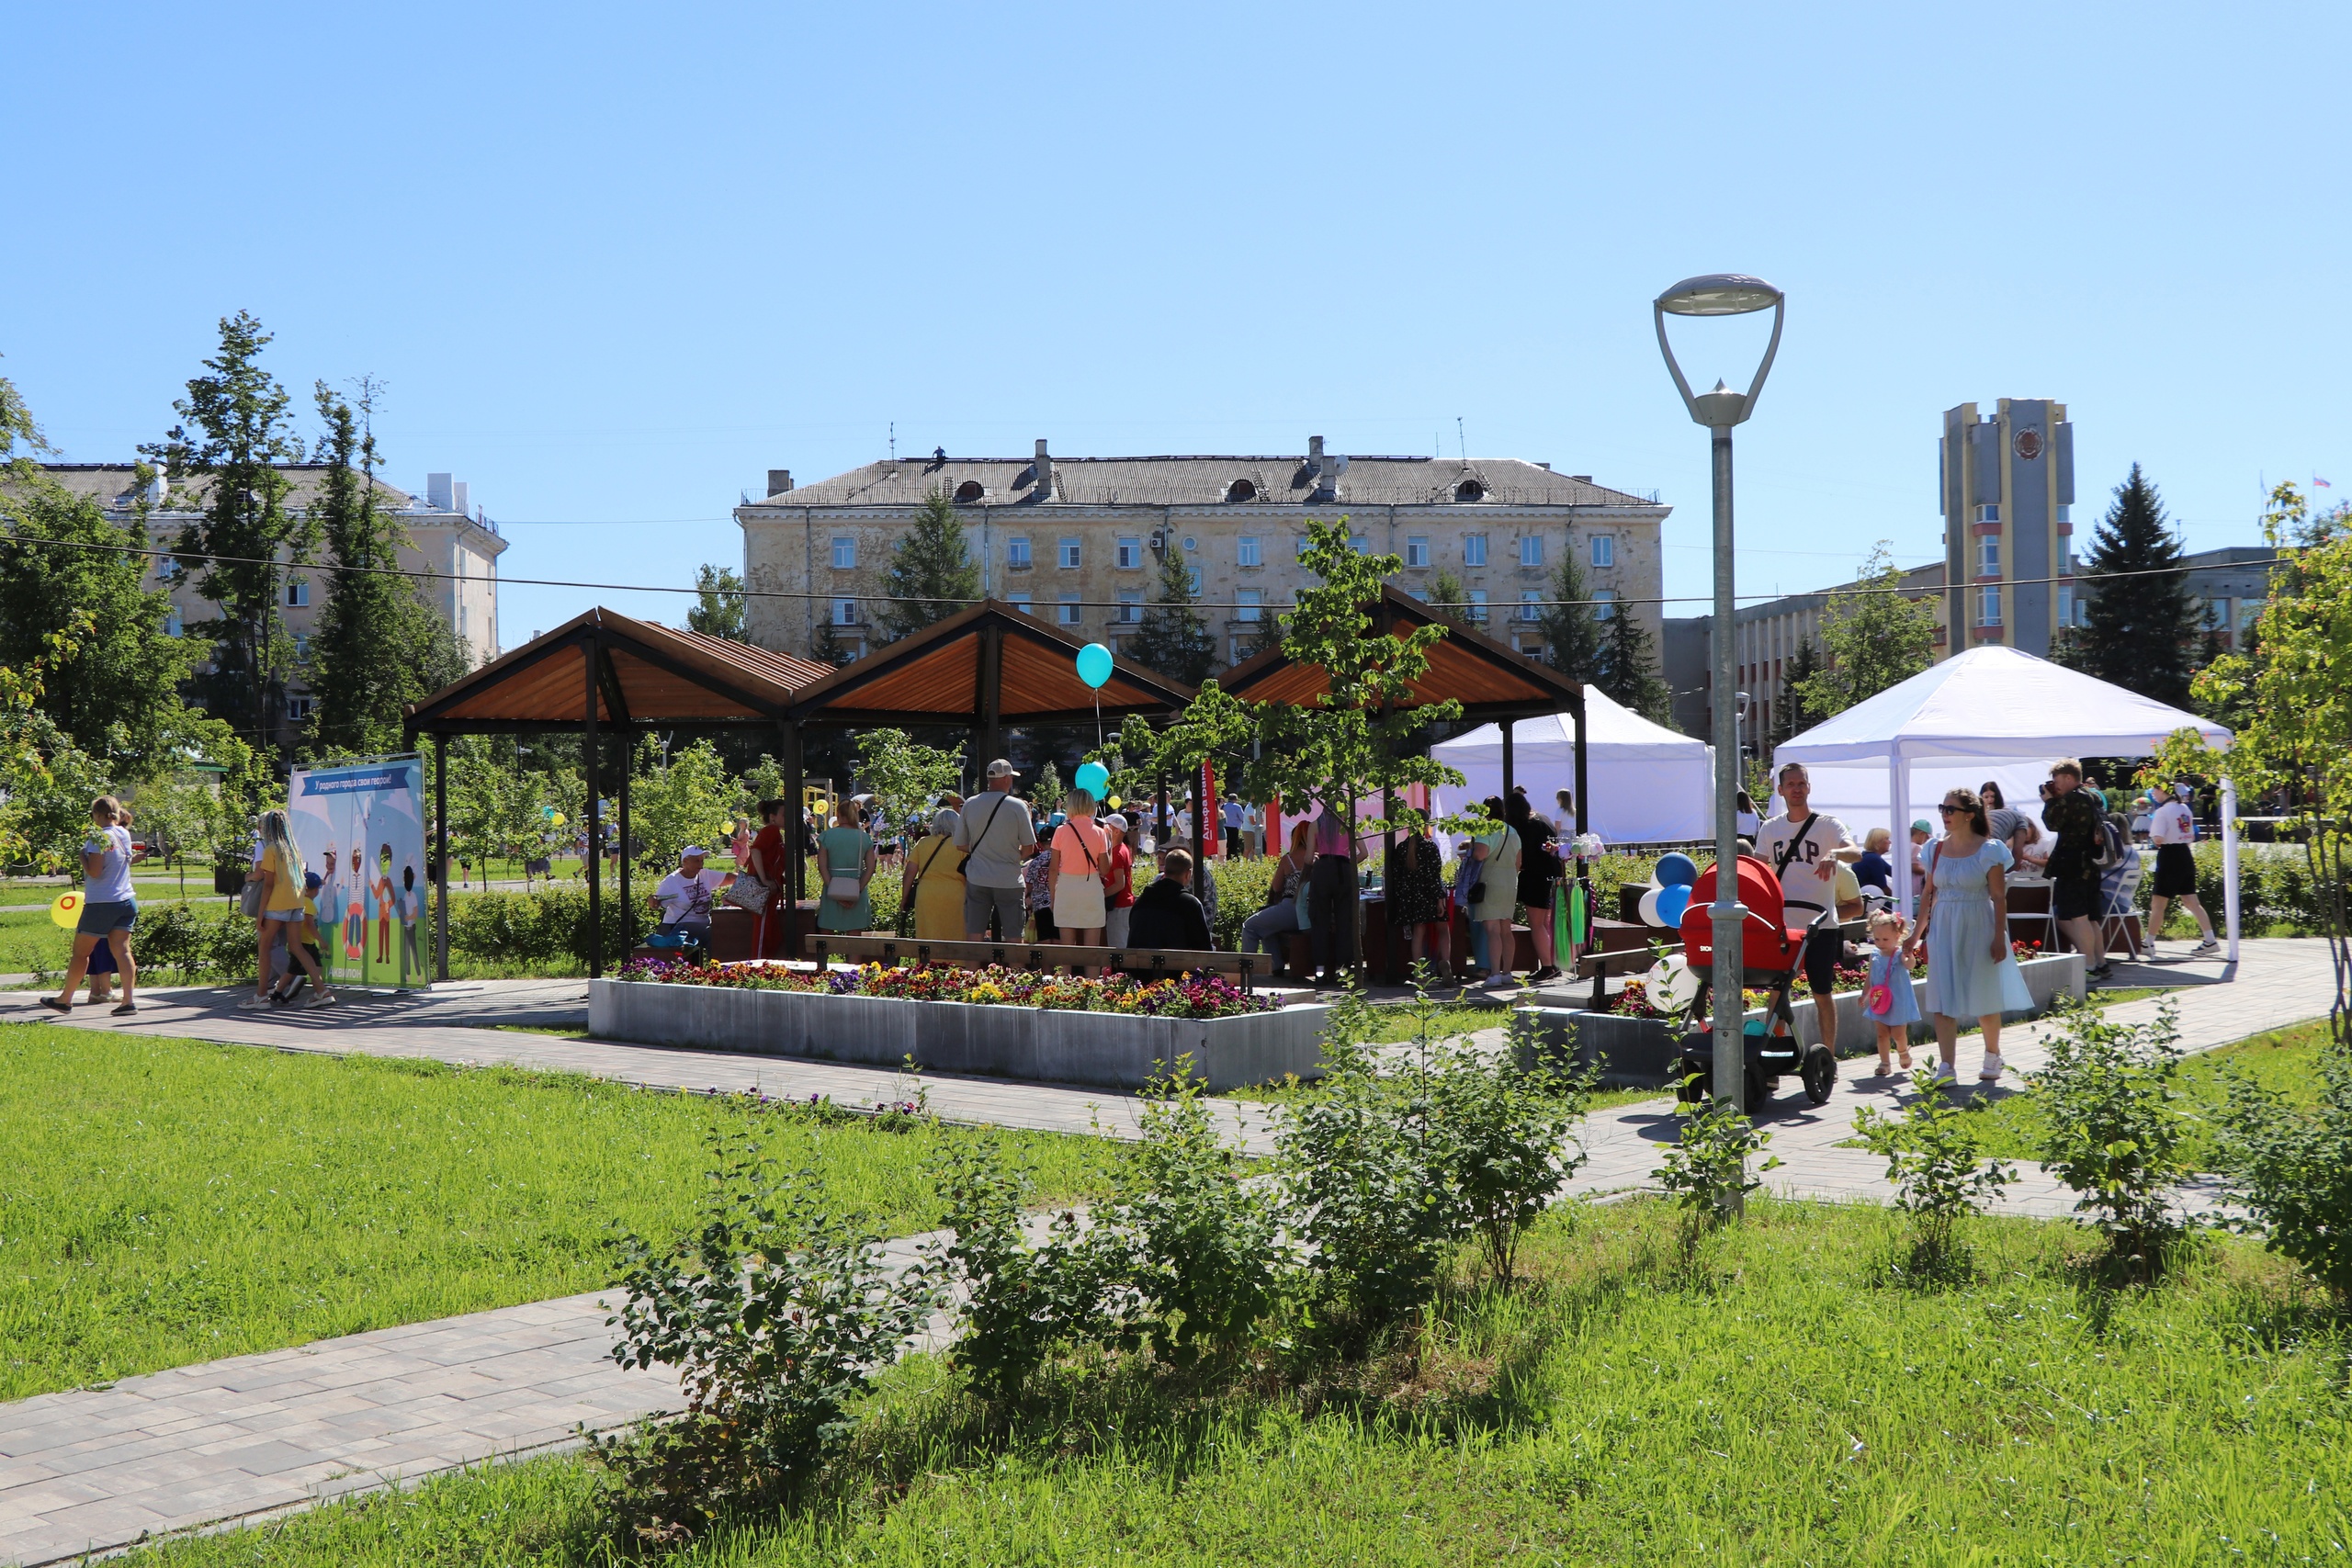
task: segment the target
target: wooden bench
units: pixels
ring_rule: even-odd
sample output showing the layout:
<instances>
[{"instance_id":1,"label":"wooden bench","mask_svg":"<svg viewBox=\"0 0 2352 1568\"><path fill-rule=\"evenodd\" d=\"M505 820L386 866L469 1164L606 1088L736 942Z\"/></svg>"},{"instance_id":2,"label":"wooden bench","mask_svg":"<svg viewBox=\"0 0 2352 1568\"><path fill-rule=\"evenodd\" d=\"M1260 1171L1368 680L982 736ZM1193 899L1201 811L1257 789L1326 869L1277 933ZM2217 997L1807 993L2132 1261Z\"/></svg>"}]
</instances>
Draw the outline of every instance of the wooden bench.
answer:
<instances>
[{"instance_id":1,"label":"wooden bench","mask_svg":"<svg viewBox=\"0 0 2352 1568\"><path fill-rule=\"evenodd\" d=\"M946 941L815 931L806 937L808 953L821 968L836 958L854 962L934 964L974 969L995 966L1036 972L1051 968L1089 969L1112 968L1156 979L1200 971L1237 976L1245 995L1252 992L1254 980L1272 967L1267 955L1218 951L1180 950L1120 950L1076 944Z\"/></svg>"}]
</instances>

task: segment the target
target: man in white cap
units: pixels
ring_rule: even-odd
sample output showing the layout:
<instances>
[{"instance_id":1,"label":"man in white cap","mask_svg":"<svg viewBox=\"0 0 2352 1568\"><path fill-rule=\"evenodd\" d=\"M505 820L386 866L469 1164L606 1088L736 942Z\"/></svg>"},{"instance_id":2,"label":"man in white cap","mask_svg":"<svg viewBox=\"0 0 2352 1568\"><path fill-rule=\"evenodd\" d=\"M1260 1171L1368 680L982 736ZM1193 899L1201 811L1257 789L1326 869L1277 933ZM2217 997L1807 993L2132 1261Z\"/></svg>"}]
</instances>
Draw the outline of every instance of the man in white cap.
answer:
<instances>
[{"instance_id":1,"label":"man in white cap","mask_svg":"<svg viewBox=\"0 0 2352 1568\"><path fill-rule=\"evenodd\" d=\"M998 758L985 769L985 789L964 803L956 829L953 844L967 856L963 868L966 884L964 923L967 941L989 941L991 917L995 917L1003 942L1020 942L1026 920L1021 864L1036 850L1037 838L1028 806L1011 793L1018 776L1009 760Z\"/></svg>"},{"instance_id":2,"label":"man in white cap","mask_svg":"<svg viewBox=\"0 0 2352 1568\"><path fill-rule=\"evenodd\" d=\"M688 845L680 852L680 868L662 879L650 901L661 910L662 919L658 930L663 934L681 934L690 947L707 948L714 896L732 880L732 874L706 866L706 852L701 846Z\"/></svg>"}]
</instances>

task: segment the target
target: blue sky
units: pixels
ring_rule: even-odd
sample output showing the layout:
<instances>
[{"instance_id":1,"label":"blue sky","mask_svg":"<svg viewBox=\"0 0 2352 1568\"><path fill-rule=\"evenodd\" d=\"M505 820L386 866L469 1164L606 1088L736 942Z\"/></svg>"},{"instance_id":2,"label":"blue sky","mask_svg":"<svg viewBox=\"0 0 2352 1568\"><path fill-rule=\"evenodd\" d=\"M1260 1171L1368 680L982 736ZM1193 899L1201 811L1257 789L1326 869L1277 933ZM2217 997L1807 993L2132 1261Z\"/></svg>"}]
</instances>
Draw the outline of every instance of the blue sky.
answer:
<instances>
[{"instance_id":1,"label":"blue sky","mask_svg":"<svg viewBox=\"0 0 2352 1568\"><path fill-rule=\"evenodd\" d=\"M729 507L774 466L816 479L883 455L892 421L902 450L1015 455L1043 434L1059 453L1299 452L1311 433L1351 453L1453 451L1528 457L1668 500L1667 592L1706 592L1706 457L1656 355L1647 301L1686 274L1746 269L1790 291L1789 333L1758 415L1740 434L1741 591L1760 593L1837 581L1882 537L1908 563L1938 554L1934 445L1944 407L2008 395L2063 399L2075 423L2080 517L2140 459L2197 547L2253 541L2262 479L2333 477L2352 494L2342 376L2346 156L2334 89L2352 19L2346 6L457 6L417 0L399 7L33 6L11 17L8 113L17 191L0 262L0 361L70 459L118 459L159 433L224 313L249 309L277 333L267 361L291 389L371 372L390 384L379 430L395 483L453 468L509 532L506 575L683 585L697 561L740 559ZM502 604L509 646L594 602L683 620L675 596L515 586ZM1694 381L1743 363L1686 353Z\"/></svg>"}]
</instances>

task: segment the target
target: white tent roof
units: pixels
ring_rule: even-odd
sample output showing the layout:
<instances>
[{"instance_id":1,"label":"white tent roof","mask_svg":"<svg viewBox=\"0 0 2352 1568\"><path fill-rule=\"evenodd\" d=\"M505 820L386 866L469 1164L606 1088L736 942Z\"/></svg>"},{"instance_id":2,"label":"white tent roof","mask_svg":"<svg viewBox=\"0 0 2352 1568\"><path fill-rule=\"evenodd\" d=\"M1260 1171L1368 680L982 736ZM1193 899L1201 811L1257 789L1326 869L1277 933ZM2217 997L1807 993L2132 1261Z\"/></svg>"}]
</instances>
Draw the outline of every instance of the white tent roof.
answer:
<instances>
[{"instance_id":1,"label":"white tent roof","mask_svg":"<svg viewBox=\"0 0 2352 1568\"><path fill-rule=\"evenodd\" d=\"M2232 735L2223 727L2106 682L2011 648L1991 647L1965 651L1862 702L1775 748L1775 763L1889 760L1897 749L1905 759L2044 759L2067 755L2140 756L2151 753L2177 728L2194 728L2217 746L2227 746Z\"/></svg>"},{"instance_id":2,"label":"white tent roof","mask_svg":"<svg viewBox=\"0 0 2352 1568\"><path fill-rule=\"evenodd\" d=\"M1657 725L1587 686L1589 799L1586 803L1589 826L1610 842L1676 841L1706 838L1711 832L1713 752L1704 742ZM1574 787L1574 716L1563 712L1513 722L1514 783L1524 785L1539 811L1548 811L1554 790ZM1464 795L1474 801L1500 792L1501 729L1490 723L1432 747L1432 757L1462 771L1469 782L1464 791L1442 790L1441 804L1450 810Z\"/></svg>"}]
</instances>

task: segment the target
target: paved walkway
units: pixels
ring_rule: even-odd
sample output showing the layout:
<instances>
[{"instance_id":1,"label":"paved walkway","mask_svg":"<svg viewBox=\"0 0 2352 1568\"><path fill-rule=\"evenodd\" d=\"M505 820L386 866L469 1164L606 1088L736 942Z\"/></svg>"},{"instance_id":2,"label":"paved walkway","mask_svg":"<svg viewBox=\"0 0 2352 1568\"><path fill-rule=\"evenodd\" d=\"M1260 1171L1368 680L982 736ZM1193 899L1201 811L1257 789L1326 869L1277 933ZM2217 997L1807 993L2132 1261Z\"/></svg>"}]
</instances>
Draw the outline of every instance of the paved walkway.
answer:
<instances>
[{"instance_id":1,"label":"paved walkway","mask_svg":"<svg viewBox=\"0 0 2352 1568\"><path fill-rule=\"evenodd\" d=\"M547 1450L576 1441L576 1428L605 1429L675 1406L676 1384L667 1374L625 1372L611 1361L601 1292L399 1327L0 1404L0 1561L30 1566L130 1545L146 1535L256 1518L479 1461ZM584 1014L584 982L463 982L424 997L356 998L343 1008L291 1015L236 1011L233 991L153 992L135 1021L78 1013L67 1026L187 1036L292 1050L412 1056L582 1071L655 1087L828 1093L842 1103L873 1103L901 1092L899 1076L883 1069L598 1043L469 1026L520 1011L562 1022ZM2312 941L2247 942L2242 964L2169 966L2172 979L2206 982L2178 995L2184 1044L2201 1050L2323 1011L2331 979L2324 945ZM1774 1191L1829 1200L1884 1199L1881 1160L1838 1146L1860 1105L1899 1103L1908 1086L1860 1074L1870 1063L1847 1061L1837 1095L1817 1110L1794 1092L1780 1095L1763 1119L1784 1166L1770 1178ZM1133 1100L1109 1091L933 1077L928 1082L933 1107L956 1120L1065 1132L1133 1134ZM1646 1101L1594 1117L1577 1191L1600 1194L1646 1186L1676 1123L1666 1101ZM2031 1167L2002 1208L2045 1216L2071 1213L2071 1196ZM2003 1049L2014 1077L2042 1064L2044 1025L2008 1030ZM1269 1148L1267 1118L1258 1106L1215 1101L1257 1148ZM0 1021L48 1016L27 1001L0 998ZM2137 1021L2155 1017L2156 999L2118 1004L2110 1015ZM903 1263L927 1237L892 1242L889 1255ZM1973 1076L1977 1050L1964 1040L1961 1071Z\"/></svg>"}]
</instances>

